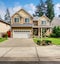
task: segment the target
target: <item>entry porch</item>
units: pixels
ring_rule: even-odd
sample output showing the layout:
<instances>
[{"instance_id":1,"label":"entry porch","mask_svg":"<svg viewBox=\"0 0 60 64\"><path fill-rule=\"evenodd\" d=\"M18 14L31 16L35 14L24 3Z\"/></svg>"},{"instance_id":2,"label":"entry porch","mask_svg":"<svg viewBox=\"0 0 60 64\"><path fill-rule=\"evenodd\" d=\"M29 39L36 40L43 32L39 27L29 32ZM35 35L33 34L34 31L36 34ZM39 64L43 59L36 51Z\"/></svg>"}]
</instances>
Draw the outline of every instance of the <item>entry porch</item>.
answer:
<instances>
[{"instance_id":1,"label":"entry porch","mask_svg":"<svg viewBox=\"0 0 60 64\"><path fill-rule=\"evenodd\" d=\"M38 28L33 28L33 36L40 37L42 36L45 37L49 36L51 34L52 30L50 27L42 27Z\"/></svg>"}]
</instances>

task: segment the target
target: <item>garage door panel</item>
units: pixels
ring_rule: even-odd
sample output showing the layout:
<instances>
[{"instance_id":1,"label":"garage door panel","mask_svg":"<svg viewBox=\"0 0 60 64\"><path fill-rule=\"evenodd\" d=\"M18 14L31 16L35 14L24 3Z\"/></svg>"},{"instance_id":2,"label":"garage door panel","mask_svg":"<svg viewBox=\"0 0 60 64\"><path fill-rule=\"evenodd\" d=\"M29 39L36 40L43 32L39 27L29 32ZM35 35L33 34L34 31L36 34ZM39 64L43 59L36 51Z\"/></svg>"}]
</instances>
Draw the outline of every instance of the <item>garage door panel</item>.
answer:
<instances>
[{"instance_id":1,"label":"garage door panel","mask_svg":"<svg viewBox=\"0 0 60 64\"><path fill-rule=\"evenodd\" d=\"M13 31L13 38L29 38L30 36L30 31L15 31L17 30Z\"/></svg>"}]
</instances>

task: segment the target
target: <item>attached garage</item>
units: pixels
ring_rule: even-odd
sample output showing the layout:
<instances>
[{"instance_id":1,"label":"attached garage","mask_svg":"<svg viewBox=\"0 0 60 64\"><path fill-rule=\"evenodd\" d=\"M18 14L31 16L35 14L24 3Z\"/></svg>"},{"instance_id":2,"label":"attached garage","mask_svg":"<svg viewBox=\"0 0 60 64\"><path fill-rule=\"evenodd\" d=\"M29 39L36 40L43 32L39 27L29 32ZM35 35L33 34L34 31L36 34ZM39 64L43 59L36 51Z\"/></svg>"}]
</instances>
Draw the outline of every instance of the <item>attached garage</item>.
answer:
<instances>
[{"instance_id":1,"label":"attached garage","mask_svg":"<svg viewBox=\"0 0 60 64\"><path fill-rule=\"evenodd\" d=\"M15 23L11 25L12 29L11 36L13 38L31 38L32 36L32 24L26 24L28 23L24 24L26 23L23 24Z\"/></svg>"},{"instance_id":2,"label":"attached garage","mask_svg":"<svg viewBox=\"0 0 60 64\"><path fill-rule=\"evenodd\" d=\"M28 30L13 30L13 38L30 38L31 32Z\"/></svg>"}]
</instances>

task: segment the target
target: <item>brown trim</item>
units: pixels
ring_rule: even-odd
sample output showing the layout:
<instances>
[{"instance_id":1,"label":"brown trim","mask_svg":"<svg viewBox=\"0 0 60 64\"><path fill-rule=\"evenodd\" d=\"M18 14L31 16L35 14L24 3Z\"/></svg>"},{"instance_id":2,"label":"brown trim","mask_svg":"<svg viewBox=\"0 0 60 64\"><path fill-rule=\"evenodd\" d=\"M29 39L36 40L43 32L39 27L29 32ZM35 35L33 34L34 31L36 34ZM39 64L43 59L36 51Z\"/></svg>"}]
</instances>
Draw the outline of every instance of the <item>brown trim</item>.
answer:
<instances>
[{"instance_id":1,"label":"brown trim","mask_svg":"<svg viewBox=\"0 0 60 64\"><path fill-rule=\"evenodd\" d=\"M32 29L32 27L12 27L12 29Z\"/></svg>"},{"instance_id":2,"label":"brown trim","mask_svg":"<svg viewBox=\"0 0 60 64\"><path fill-rule=\"evenodd\" d=\"M4 23L8 25L11 25L7 23L2 20L0 20L0 22Z\"/></svg>"},{"instance_id":3,"label":"brown trim","mask_svg":"<svg viewBox=\"0 0 60 64\"><path fill-rule=\"evenodd\" d=\"M33 28L29 26L23 26L21 27L11 27L14 28Z\"/></svg>"}]
</instances>

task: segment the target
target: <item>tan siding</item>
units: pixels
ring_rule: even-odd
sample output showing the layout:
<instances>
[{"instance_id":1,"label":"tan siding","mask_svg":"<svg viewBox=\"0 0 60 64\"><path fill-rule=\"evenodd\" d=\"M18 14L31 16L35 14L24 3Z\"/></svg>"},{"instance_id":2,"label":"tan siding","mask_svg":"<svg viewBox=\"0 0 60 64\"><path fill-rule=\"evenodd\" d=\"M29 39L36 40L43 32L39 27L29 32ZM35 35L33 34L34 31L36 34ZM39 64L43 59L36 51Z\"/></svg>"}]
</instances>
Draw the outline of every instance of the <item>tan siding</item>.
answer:
<instances>
[{"instance_id":1,"label":"tan siding","mask_svg":"<svg viewBox=\"0 0 60 64\"><path fill-rule=\"evenodd\" d=\"M43 16L39 18L38 26L39 25L40 26L42 21L46 21L46 26L50 26L50 21L45 17Z\"/></svg>"},{"instance_id":2,"label":"tan siding","mask_svg":"<svg viewBox=\"0 0 60 64\"><path fill-rule=\"evenodd\" d=\"M5 33L9 30L11 29L10 25L8 25L4 23L0 22L0 33Z\"/></svg>"},{"instance_id":3,"label":"tan siding","mask_svg":"<svg viewBox=\"0 0 60 64\"><path fill-rule=\"evenodd\" d=\"M15 22L14 22L14 19L16 17L20 18L19 22L21 24L25 23L25 18L29 18L30 19L30 22L29 23L32 24L33 20L30 15L28 15L26 12L22 10L18 12L18 14L16 14L12 17L11 24L14 24ZM21 16L21 19L20 16ZM19 14L19 15L18 15Z\"/></svg>"}]
</instances>

